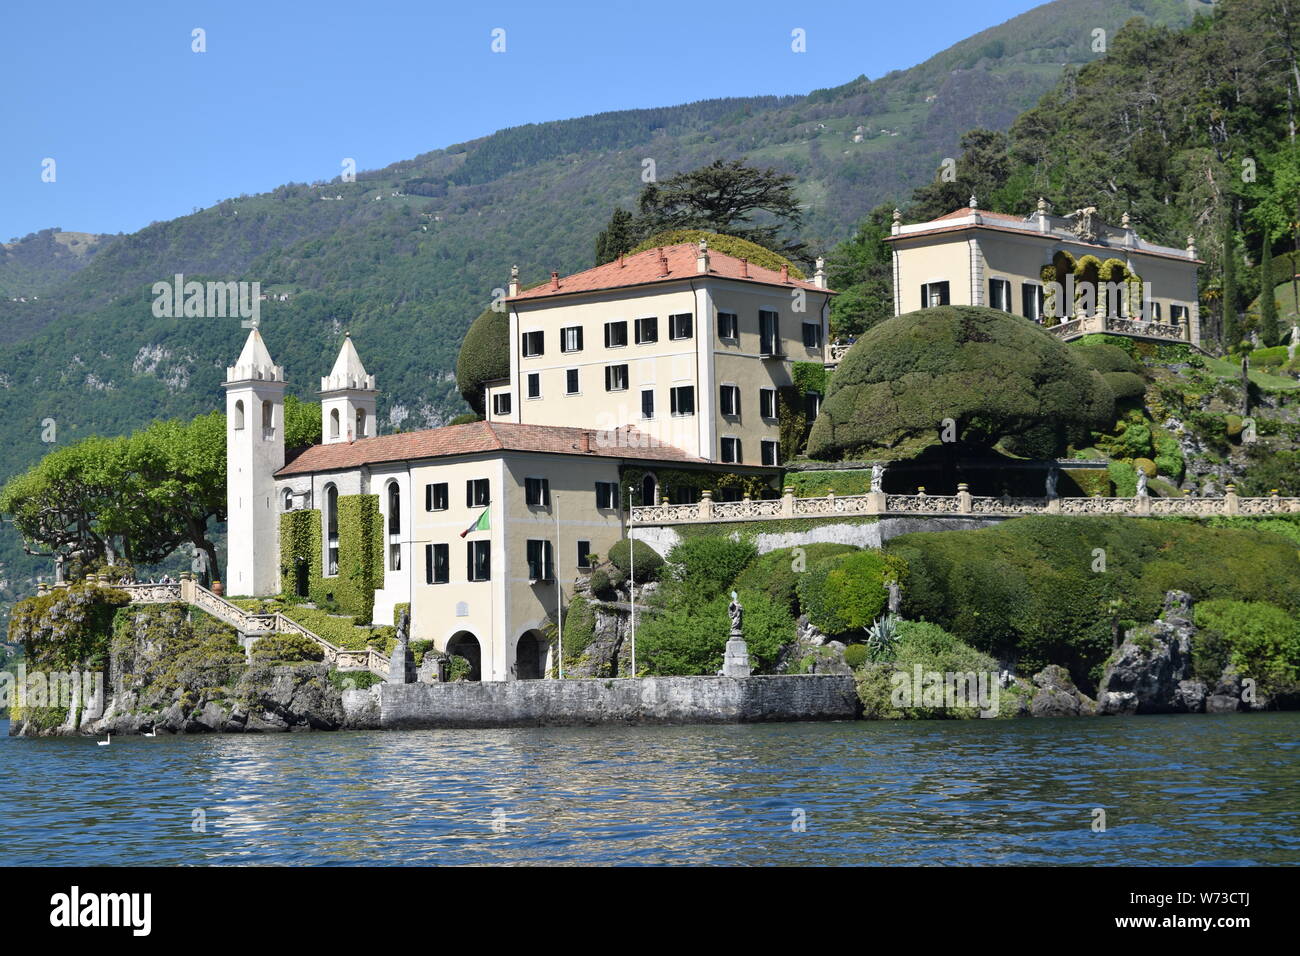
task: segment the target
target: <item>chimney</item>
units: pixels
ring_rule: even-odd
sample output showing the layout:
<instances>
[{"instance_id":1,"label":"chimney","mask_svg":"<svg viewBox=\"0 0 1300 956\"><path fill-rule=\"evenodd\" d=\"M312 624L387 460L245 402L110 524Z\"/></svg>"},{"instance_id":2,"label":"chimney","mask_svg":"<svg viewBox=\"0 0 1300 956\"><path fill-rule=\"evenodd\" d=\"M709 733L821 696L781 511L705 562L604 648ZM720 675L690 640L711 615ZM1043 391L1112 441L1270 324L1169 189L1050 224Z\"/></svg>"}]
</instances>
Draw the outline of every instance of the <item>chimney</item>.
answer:
<instances>
[{"instance_id":1,"label":"chimney","mask_svg":"<svg viewBox=\"0 0 1300 956\"><path fill-rule=\"evenodd\" d=\"M668 261L662 246L657 248L659 257L660 271L660 278L665 277L669 275Z\"/></svg>"},{"instance_id":2,"label":"chimney","mask_svg":"<svg viewBox=\"0 0 1300 956\"><path fill-rule=\"evenodd\" d=\"M517 265L513 265L511 269L508 287L508 296L511 297L517 296L519 292L519 270Z\"/></svg>"},{"instance_id":3,"label":"chimney","mask_svg":"<svg viewBox=\"0 0 1300 956\"><path fill-rule=\"evenodd\" d=\"M560 285L558 276L558 272L553 270L551 273L551 283L550 287L552 291L557 291L560 289Z\"/></svg>"},{"instance_id":4,"label":"chimney","mask_svg":"<svg viewBox=\"0 0 1300 956\"><path fill-rule=\"evenodd\" d=\"M816 270L814 274L814 283L818 288L827 289L827 279L824 268L825 264L824 258L819 256L816 260Z\"/></svg>"},{"instance_id":5,"label":"chimney","mask_svg":"<svg viewBox=\"0 0 1300 956\"><path fill-rule=\"evenodd\" d=\"M747 278L749 277L748 266L748 262L747 258L742 257L740 261L741 261L741 267L742 277Z\"/></svg>"},{"instance_id":6,"label":"chimney","mask_svg":"<svg viewBox=\"0 0 1300 956\"><path fill-rule=\"evenodd\" d=\"M901 210L894 208L892 215L891 234L896 236L901 230L902 225L901 218Z\"/></svg>"},{"instance_id":7,"label":"chimney","mask_svg":"<svg viewBox=\"0 0 1300 956\"><path fill-rule=\"evenodd\" d=\"M699 242L696 260L697 273L702 274L708 274L710 266L707 240L702 238Z\"/></svg>"},{"instance_id":8,"label":"chimney","mask_svg":"<svg viewBox=\"0 0 1300 956\"><path fill-rule=\"evenodd\" d=\"M788 264L783 264L781 270L781 279L782 283L789 283L789 268Z\"/></svg>"},{"instance_id":9,"label":"chimney","mask_svg":"<svg viewBox=\"0 0 1300 956\"><path fill-rule=\"evenodd\" d=\"M620 253L618 260L619 267L622 268L625 266L624 258L624 254Z\"/></svg>"}]
</instances>

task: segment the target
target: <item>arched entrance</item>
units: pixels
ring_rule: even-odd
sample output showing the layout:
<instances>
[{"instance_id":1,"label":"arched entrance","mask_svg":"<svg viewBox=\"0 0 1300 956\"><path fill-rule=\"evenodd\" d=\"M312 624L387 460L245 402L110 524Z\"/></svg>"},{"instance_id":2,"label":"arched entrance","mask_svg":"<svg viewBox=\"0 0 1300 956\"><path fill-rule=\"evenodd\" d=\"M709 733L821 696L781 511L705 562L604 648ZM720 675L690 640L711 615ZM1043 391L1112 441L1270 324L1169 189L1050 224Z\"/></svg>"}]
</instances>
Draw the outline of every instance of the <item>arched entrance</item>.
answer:
<instances>
[{"instance_id":1,"label":"arched entrance","mask_svg":"<svg viewBox=\"0 0 1300 956\"><path fill-rule=\"evenodd\" d=\"M537 631L529 631L521 635L516 644L515 665L515 677L519 680L531 680L543 678L545 671L546 643Z\"/></svg>"},{"instance_id":2,"label":"arched entrance","mask_svg":"<svg viewBox=\"0 0 1300 956\"><path fill-rule=\"evenodd\" d=\"M641 484L641 495L639 504L644 505L652 505L657 504L656 491L657 493L657 484L654 475L647 473L643 478Z\"/></svg>"},{"instance_id":3,"label":"arched entrance","mask_svg":"<svg viewBox=\"0 0 1300 956\"><path fill-rule=\"evenodd\" d=\"M448 642L446 652L450 656L458 656L467 660L471 666L471 670L467 680L474 681L481 681L481 653L479 641L471 632L462 631L455 634Z\"/></svg>"}]
</instances>

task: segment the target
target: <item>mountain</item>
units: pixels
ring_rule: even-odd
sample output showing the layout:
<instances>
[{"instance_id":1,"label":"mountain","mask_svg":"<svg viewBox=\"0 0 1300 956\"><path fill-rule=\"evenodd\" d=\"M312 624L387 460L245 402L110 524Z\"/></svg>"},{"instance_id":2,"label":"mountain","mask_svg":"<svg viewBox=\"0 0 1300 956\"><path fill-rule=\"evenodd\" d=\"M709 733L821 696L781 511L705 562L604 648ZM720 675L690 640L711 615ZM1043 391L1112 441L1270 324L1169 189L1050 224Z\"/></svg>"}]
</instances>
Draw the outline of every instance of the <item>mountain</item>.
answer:
<instances>
[{"instance_id":1,"label":"mountain","mask_svg":"<svg viewBox=\"0 0 1300 956\"><path fill-rule=\"evenodd\" d=\"M1194 12L1186 0L1055 0L958 43L916 67L799 96L731 98L520 126L361 174L351 183L287 184L265 194L227 199L210 208L104 242L56 284L48 284L56 268L75 264L49 255L41 267L0 269L0 282L45 284L36 302L0 297L0 481L23 468L52 447L42 442L43 422L54 418L59 445L93 433L121 434L158 417L190 415L221 406L220 382L243 337L238 319L156 318L151 285L172 278L257 281L278 299L262 303L263 333L275 358L287 367L291 391L310 398L348 330L381 389L379 416L382 430L435 426L464 409L451 372L463 333L518 263L526 283L554 269L572 271L592 265L594 237L617 203L630 207L639 189L642 158L654 157L660 178L722 158L741 157L795 174L807 213L803 236L813 253L828 250L879 202L902 200L955 151L960 134L975 126L1003 129L1056 84L1063 67L1094 61L1094 30L1112 35L1133 15L1176 27L1189 23ZM13 595L41 565L19 553L10 529L0 528L0 602Z\"/></svg>"},{"instance_id":2,"label":"mountain","mask_svg":"<svg viewBox=\"0 0 1300 956\"><path fill-rule=\"evenodd\" d=\"M82 268L115 237L49 228L0 245L0 296L33 300L62 284L73 274Z\"/></svg>"}]
</instances>

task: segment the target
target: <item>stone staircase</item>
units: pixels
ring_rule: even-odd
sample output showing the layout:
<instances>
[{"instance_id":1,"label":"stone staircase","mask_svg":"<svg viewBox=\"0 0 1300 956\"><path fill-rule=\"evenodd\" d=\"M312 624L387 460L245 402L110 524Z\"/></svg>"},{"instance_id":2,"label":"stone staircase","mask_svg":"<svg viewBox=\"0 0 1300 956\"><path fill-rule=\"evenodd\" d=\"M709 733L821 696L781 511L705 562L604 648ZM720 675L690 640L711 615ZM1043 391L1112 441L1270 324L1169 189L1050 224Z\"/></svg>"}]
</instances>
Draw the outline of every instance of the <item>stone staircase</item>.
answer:
<instances>
[{"instance_id":1,"label":"stone staircase","mask_svg":"<svg viewBox=\"0 0 1300 956\"><path fill-rule=\"evenodd\" d=\"M389 658L373 648L351 650L339 647L281 613L263 614L248 612L204 587L191 577L187 576L180 581L173 583L141 583L111 586L129 593L133 603L148 604L181 602L197 608L238 630L242 643L273 633L291 633L300 635L314 642L323 649L326 661L339 670L364 670L385 678L389 675Z\"/></svg>"}]
</instances>

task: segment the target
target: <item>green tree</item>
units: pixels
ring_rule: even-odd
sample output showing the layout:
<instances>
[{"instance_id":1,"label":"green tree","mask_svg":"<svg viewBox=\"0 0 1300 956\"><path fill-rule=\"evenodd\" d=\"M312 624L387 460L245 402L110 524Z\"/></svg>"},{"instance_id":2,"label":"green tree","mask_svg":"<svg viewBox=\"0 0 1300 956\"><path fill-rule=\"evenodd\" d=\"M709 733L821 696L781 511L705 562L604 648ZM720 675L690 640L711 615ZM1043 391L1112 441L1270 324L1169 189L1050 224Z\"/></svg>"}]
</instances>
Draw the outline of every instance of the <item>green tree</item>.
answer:
<instances>
[{"instance_id":1,"label":"green tree","mask_svg":"<svg viewBox=\"0 0 1300 956\"><path fill-rule=\"evenodd\" d=\"M507 313L488 308L472 323L463 340L456 368L457 383L463 398L480 416L485 414L484 387L485 383L509 376L511 344L509 338L509 318Z\"/></svg>"},{"instance_id":2,"label":"green tree","mask_svg":"<svg viewBox=\"0 0 1300 956\"><path fill-rule=\"evenodd\" d=\"M1236 272L1236 257L1235 240L1231 220L1227 218L1224 225L1222 241L1222 316L1222 345L1225 350L1235 349L1241 342L1241 331L1237 310L1238 290Z\"/></svg>"},{"instance_id":3,"label":"green tree","mask_svg":"<svg viewBox=\"0 0 1300 956\"><path fill-rule=\"evenodd\" d=\"M981 208L994 209L1006 205L1002 193L1008 182L1011 170L1007 136L1003 132L976 128L965 133L960 140L960 155L953 164L941 164L933 180L915 190L908 212L910 218L917 221L930 220L967 206L971 195L975 196ZM953 176L944 175L950 169Z\"/></svg>"},{"instance_id":4,"label":"green tree","mask_svg":"<svg viewBox=\"0 0 1300 956\"><path fill-rule=\"evenodd\" d=\"M285 397L284 409L285 449L290 450L318 444L322 441L322 429L321 408L319 403L303 402L291 394Z\"/></svg>"},{"instance_id":5,"label":"green tree","mask_svg":"<svg viewBox=\"0 0 1300 956\"><path fill-rule=\"evenodd\" d=\"M873 210L859 225L852 237L836 246L828 258L827 275L830 287L838 292L831 305L831 328L836 336L860 335L880 322L893 316L892 254L885 240L890 234L892 219L892 208L886 204Z\"/></svg>"},{"instance_id":6,"label":"green tree","mask_svg":"<svg viewBox=\"0 0 1300 956\"><path fill-rule=\"evenodd\" d=\"M610 262L630 251L637 241L638 237L633 214L619 206L614 210L609 225L597 235L595 250L595 264L599 266Z\"/></svg>"}]
</instances>

